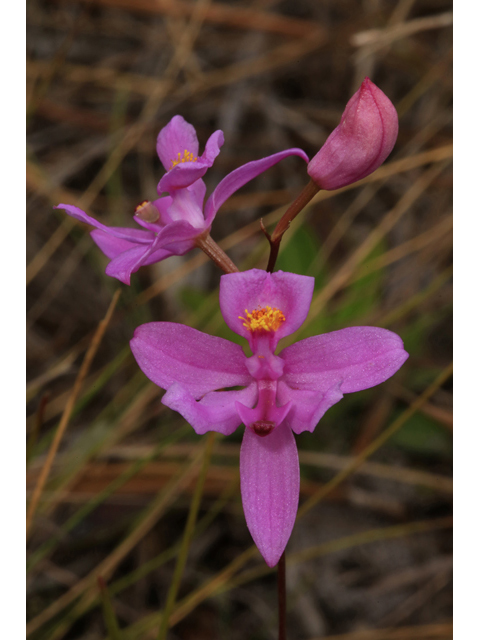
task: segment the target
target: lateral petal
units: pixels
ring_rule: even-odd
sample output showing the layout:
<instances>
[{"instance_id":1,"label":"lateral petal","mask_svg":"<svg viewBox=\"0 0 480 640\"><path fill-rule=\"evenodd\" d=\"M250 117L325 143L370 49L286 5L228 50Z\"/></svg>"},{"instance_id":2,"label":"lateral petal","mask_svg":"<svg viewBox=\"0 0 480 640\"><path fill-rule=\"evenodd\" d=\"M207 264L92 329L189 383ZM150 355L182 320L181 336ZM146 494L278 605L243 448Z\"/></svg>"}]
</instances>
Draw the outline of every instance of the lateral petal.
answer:
<instances>
[{"instance_id":1,"label":"lateral petal","mask_svg":"<svg viewBox=\"0 0 480 640\"><path fill-rule=\"evenodd\" d=\"M143 261L151 252L151 246L137 245L115 256L107 266L105 273L110 276L116 278L125 284L130 285L130 280L131 274L135 272L143 265Z\"/></svg>"},{"instance_id":2,"label":"lateral petal","mask_svg":"<svg viewBox=\"0 0 480 640\"><path fill-rule=\"evenodd\" d=\"M195 399L199 399L206 393L227 387L248 386L252 380L246 368L245 362L246 358L241 347L227 340L206 334L184 325L165 322L154 322L138 326L130 343L133 354L142 370L148 378L163 389L167 389L175 383L179 384L190 392Z\"/></svg>"},{"instance_id":3,"label":"lateral petal","mask_svg":"<svg viewBox=\"0 0 480 640\"><path fill-rule=\"evenodd\" d=\"M60 204L53 208L56 209L63 209L67 214L84 223L89 224L99 229L112 236L137 244L150 244L154 237L152 232L139 229L134 229L118 227L110 227L99 222L77 207L65 204Z\"/></svg>"},{"instance_id":4,"label":"lateral petal","mask_svg":"<svg viewBox=\"0 0 480 640\"><path fill-rule=\"evenodd\" d=\"M217 186L207 201L205 209L205 216L207 224L211 224L217 212L224 202L235 192L250 181L285 158L292 155L296 155L309 162L308 156L300 149L292 148L246 164L238 168L226 176Z\"/></svg>"},{"instance_id":5,"label":"lateral petal","mask_svg":"<svg viewBox=\"0 0 480 640\"><path fill-rule=\"evenodd\" d=\"M158 234L152 244L151 252L162 247L168 250L171 254L182 255L191 249L195 247L195 238L203 232L204 228L198 229L188 222L184 220L176 220L165 226Z\"/></svg>"},{"instance_id":6,"label":"lateral petal","mask_svg":"<svg viewBox=\"0 0 480 640\"><path fill-rule=\"evenodd\" d=\"M294 432L298 434L304 431L313 431L321 418L329 408L343 398L343 394L340 390L340 383L336 384L324 393L316 391L292 389L283 381L279 381L277 395L278 401L282 403L290 402L291 408L286 417L285 422Z\"/></svg>"},{"instance_id":7,"label":"lateral petal","mask_svg":"<svg viewBox=\"0 0 480 640\"><path fill-rule=\"evenodd\" d=\"M268 435L264 437L257 436L250 428L246 428L240 452L240 471L242 499L247 525L254 541L268 566L272 567L278 563L292 532L298 507L300 480L298 454L294 436L286 424L282 423Z\"/></svg>"},{"instance_id":8,"label":"lateral petal","mask_svg":"<svg viewBox=\"0 0 480 640\"><path fill-rule=\"evenodd\" d=\"M256 383L252 383L244 389L236 391L214 391L206 394L198 402L187 389L180 384L174 383L162 398L162 403L170 408L179 412L190 424L198 434L203 434L209 431L215 431L229 436L241 424L241 420L236 410L236 402L252 406L256 403L257 393Z\"/></svg>"},{"instance_id":9,"label":"lateral petal","mask_svg":"<svg viewBox=\"0 0 480 640\"><path fill-rule=\"evenodd\" d=\"M349 393L369 388L383 382L389 378L398 370L408 357L400 337L389 330L373 327L352 327L302 340L284 349L279 356L285 360L284 374L282 379L290 388L319 391L324 393L339 383L341 393Z\"/></svg>"},{"instance_id":10,"label":"lateral petal","mask_svg":"<svg viewBox=\"0 0 480 640\"><path fill-rule=\"evenodd\" d=\"M126 240L111 235L100 229L96 229L90 232L90 235L96 244L108 258L113 259L122 253L139 246L138 245ZM142 248L145 248L143 244Z\"/></svg>"}]
</instances>

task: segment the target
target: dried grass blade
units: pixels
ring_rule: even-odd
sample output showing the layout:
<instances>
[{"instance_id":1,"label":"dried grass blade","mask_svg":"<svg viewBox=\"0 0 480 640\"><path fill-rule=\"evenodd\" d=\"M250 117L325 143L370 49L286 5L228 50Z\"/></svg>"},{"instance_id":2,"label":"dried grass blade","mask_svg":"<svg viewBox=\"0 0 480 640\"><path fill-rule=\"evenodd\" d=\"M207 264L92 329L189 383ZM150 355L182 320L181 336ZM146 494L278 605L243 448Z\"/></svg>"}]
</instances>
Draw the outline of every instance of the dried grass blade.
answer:
<instances>
[{"instance_id":1,"label":"dried grass blade","mask_svg":"<svg viewBox=\"0 0 480 640\"><path fill-rule=\"evenodd\" d=\"M179 551L174 573L167 596L166 603L162 614L158 636L158 640L165 640L168 631L170 616L174 606L187 558L190 544L194 530L207 473L210 464L213 448L216 438L215 432L209 432L204 451L203 464L197 481L192 499L183 537Z\"/></svg>"},{"instance_id":2,"label":"dried grass blade","mask_svg":"<svg viewBox=\"0 0 480 640\"><path fill-rule=\"evenodd\" d=\"M435 380L405 411L360 454L354 458L352 462L342 471L326 484L314 495L310 498L299 508L297 517L301 517L326 496L358 468L389 439L400 429L403 425L435 392L451 375L453 371L453 363L450 363L439 375Z\"/></svg>"},{"instance_id":3,"label":"dried grass blade","mask_svg":"<svg viewBox=\"0 0 480 640\"><path fill-rule=\"evenodd\" d=\"M66 633L75 619L87 609L96 596L95 582L98 575L108 579L116 567L124 558L152 528L177 496L191 480L195 474L203 455L203 451L199 451L193 459L181 468L157 497L139 520L137 524L117 548L108 556L93 570L66 593L59 598L27 625L27 635L34 632L60 612L77 598L83 594L82 598L77 604L74 609L52 634L49 640L56 640Z\"/></svg>"},{"instance_id":4,"label":"dried grass blade","mask_svg":"<svg viewBox=\"0 0 480 640\"><path fill-rule=\"evenodd\" d=\"M26 530L28 536L41 495L62 438L66 429L77 398L101 341L110 321L117 303L121 292L119 288L115 293L106 314L104 318L99 324L81 366L68 401L56 432L41 473L34 491L27 511Z\"/></svg>"}]
</instances>

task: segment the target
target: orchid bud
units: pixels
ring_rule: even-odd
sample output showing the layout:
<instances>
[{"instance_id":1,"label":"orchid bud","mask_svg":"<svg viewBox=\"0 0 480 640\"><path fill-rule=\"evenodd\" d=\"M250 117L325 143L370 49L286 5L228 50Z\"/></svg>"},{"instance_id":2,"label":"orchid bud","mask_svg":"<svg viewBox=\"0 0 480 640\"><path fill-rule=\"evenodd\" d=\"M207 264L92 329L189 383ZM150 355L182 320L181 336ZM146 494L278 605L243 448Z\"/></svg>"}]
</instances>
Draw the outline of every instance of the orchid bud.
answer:
<instances>
[{"instance_id":1,"label":"orchid bud","mask_svg":"<svg viewBox=\"0 0 480 640\"><path fill-rule=\"evenodd\" d=\"M334 190L353 183L372 173L383 163L393 149L398 133L398 117L395 108L389 99L367 76L358 90L350 99L341 118L340 124L330 135L320 150L309 163L307 171L312 180L321 188L327 190Z\"/></svg>"}]
</instances>

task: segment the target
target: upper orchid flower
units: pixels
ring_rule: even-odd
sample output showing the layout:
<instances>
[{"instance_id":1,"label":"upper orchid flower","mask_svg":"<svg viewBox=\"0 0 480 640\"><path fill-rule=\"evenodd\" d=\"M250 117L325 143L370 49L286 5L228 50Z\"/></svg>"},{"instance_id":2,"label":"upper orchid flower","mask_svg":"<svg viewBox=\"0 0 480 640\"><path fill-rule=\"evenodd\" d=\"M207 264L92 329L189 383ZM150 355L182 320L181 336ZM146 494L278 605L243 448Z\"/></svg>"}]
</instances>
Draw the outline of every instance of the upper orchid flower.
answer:
<instances>
[{"instance_id":1,"label":"upper orchid flower","mask_svg":"<svg viewBox=\"0 0 480 640\"><path fill-rule=\"evenodd\" d=\"M354 183L375 171L385 160L392 150L398 136L398 116L394 106L386 95L367 77L359 89L352 97L347 104L339 125L330 135L320 150L309 163L307 171L312 180L322 189L333 190Z\"/></svg>"},{"instance_id":2,"label":"upper orchid flower","mask_svg":"<svg viewBox=\"0 0 480 640\"><path fill-rule=\"evenodd\" d=\"M298 505L300 476L297 450L293 432L313 431L323 414L346 393L367 389L386 380L398 370L408 356L399 337L390 331L373 327L353 327L302 340L274 355L278 341L296 331L306 319L313 293L314 278L282 272L270 273L255 269L246 272L222 275L220 285L220 308L226 323L236 333L247 339L253 355L247 358L240 346L224 339L208 335L186 326L165 322L154 322L138 327L130 344L139 366L152 381L167 391L161 400L165 405L179 412L199 434L214 430L228 436L242 423L246 426L240 454L241 493L247 525L257 546L269 566L275 566L284 550L293 528Z\"/></svg>"},{"instance_id":3,"label":"upper orchid flower","mask_svg":"<svg viewBox=\"0 0 480 640\"><path fill-rule=\"evenodd\" d=\"M130 284L130 276L142 266L160 261L172 255L182 255L196 246L197 239L207 236L217 212L223 203L242 186L286 157L296 155L308 162L308 158L302 150L294 148L280 152L256 161L249 162L230 173L221 181L203 207L206 186L202 178L219 153L224 140L222 131L218 130L208 140L203 154L198 156L199 147L195 129L180 116L176 116L160 131L157 141L157 152L167 173L161 179L157 188L159 195L169 193L153 202L145 202L138 206L133 219L144 229L109 227L97 221L77 207L65 204L57 205L74 218L97 227L91 234L93 240L111 261L106 268L106 274L117 278L126 284Z\"/></svg>"}]
</instances>

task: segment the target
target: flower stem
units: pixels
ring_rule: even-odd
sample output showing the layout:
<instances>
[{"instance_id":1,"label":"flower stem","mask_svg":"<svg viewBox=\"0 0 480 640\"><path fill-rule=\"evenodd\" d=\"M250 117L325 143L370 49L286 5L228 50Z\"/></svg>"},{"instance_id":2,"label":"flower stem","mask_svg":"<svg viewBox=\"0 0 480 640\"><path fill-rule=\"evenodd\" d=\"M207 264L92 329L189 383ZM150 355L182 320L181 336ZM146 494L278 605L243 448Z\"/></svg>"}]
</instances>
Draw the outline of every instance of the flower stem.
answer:
<instances>
[{"instance_id":1,"label":"flower stem","mask_svg":"<svg viewBox=\"0 0 480 640\"><path fill-rule=\"evenodd\" d=\"M278 588L278 617L279 623L278 640L286 640L286 575L285 550L279 560L277 572Z\"/></svg>"},{"instance_id":2,"label":"flower stem","mask_svg":"<svg viewBox=\"0 0 480 640\"><path fill-rule=\"evenodd\" d=\"M315 195L321 188L311 180L289 207L276 226L272 235L270 236L262 225L262 228L270 244L270 254L267 271L272 273L278 255L280 243L283 235L287 230L293 220Z\"/></svg>"},{"instance_id":3,"label":"flower stem","mask_svg":"<svg viewBox=\"0 0 480 640\"><path fill-rule=\"evenodd\" d=\"M211 259L226 273L234 273L240 271L237 267L215 241L211 238L210 233L196 238L196 246L203 250L206 255Z\"/></svg>"}]
</instances>

